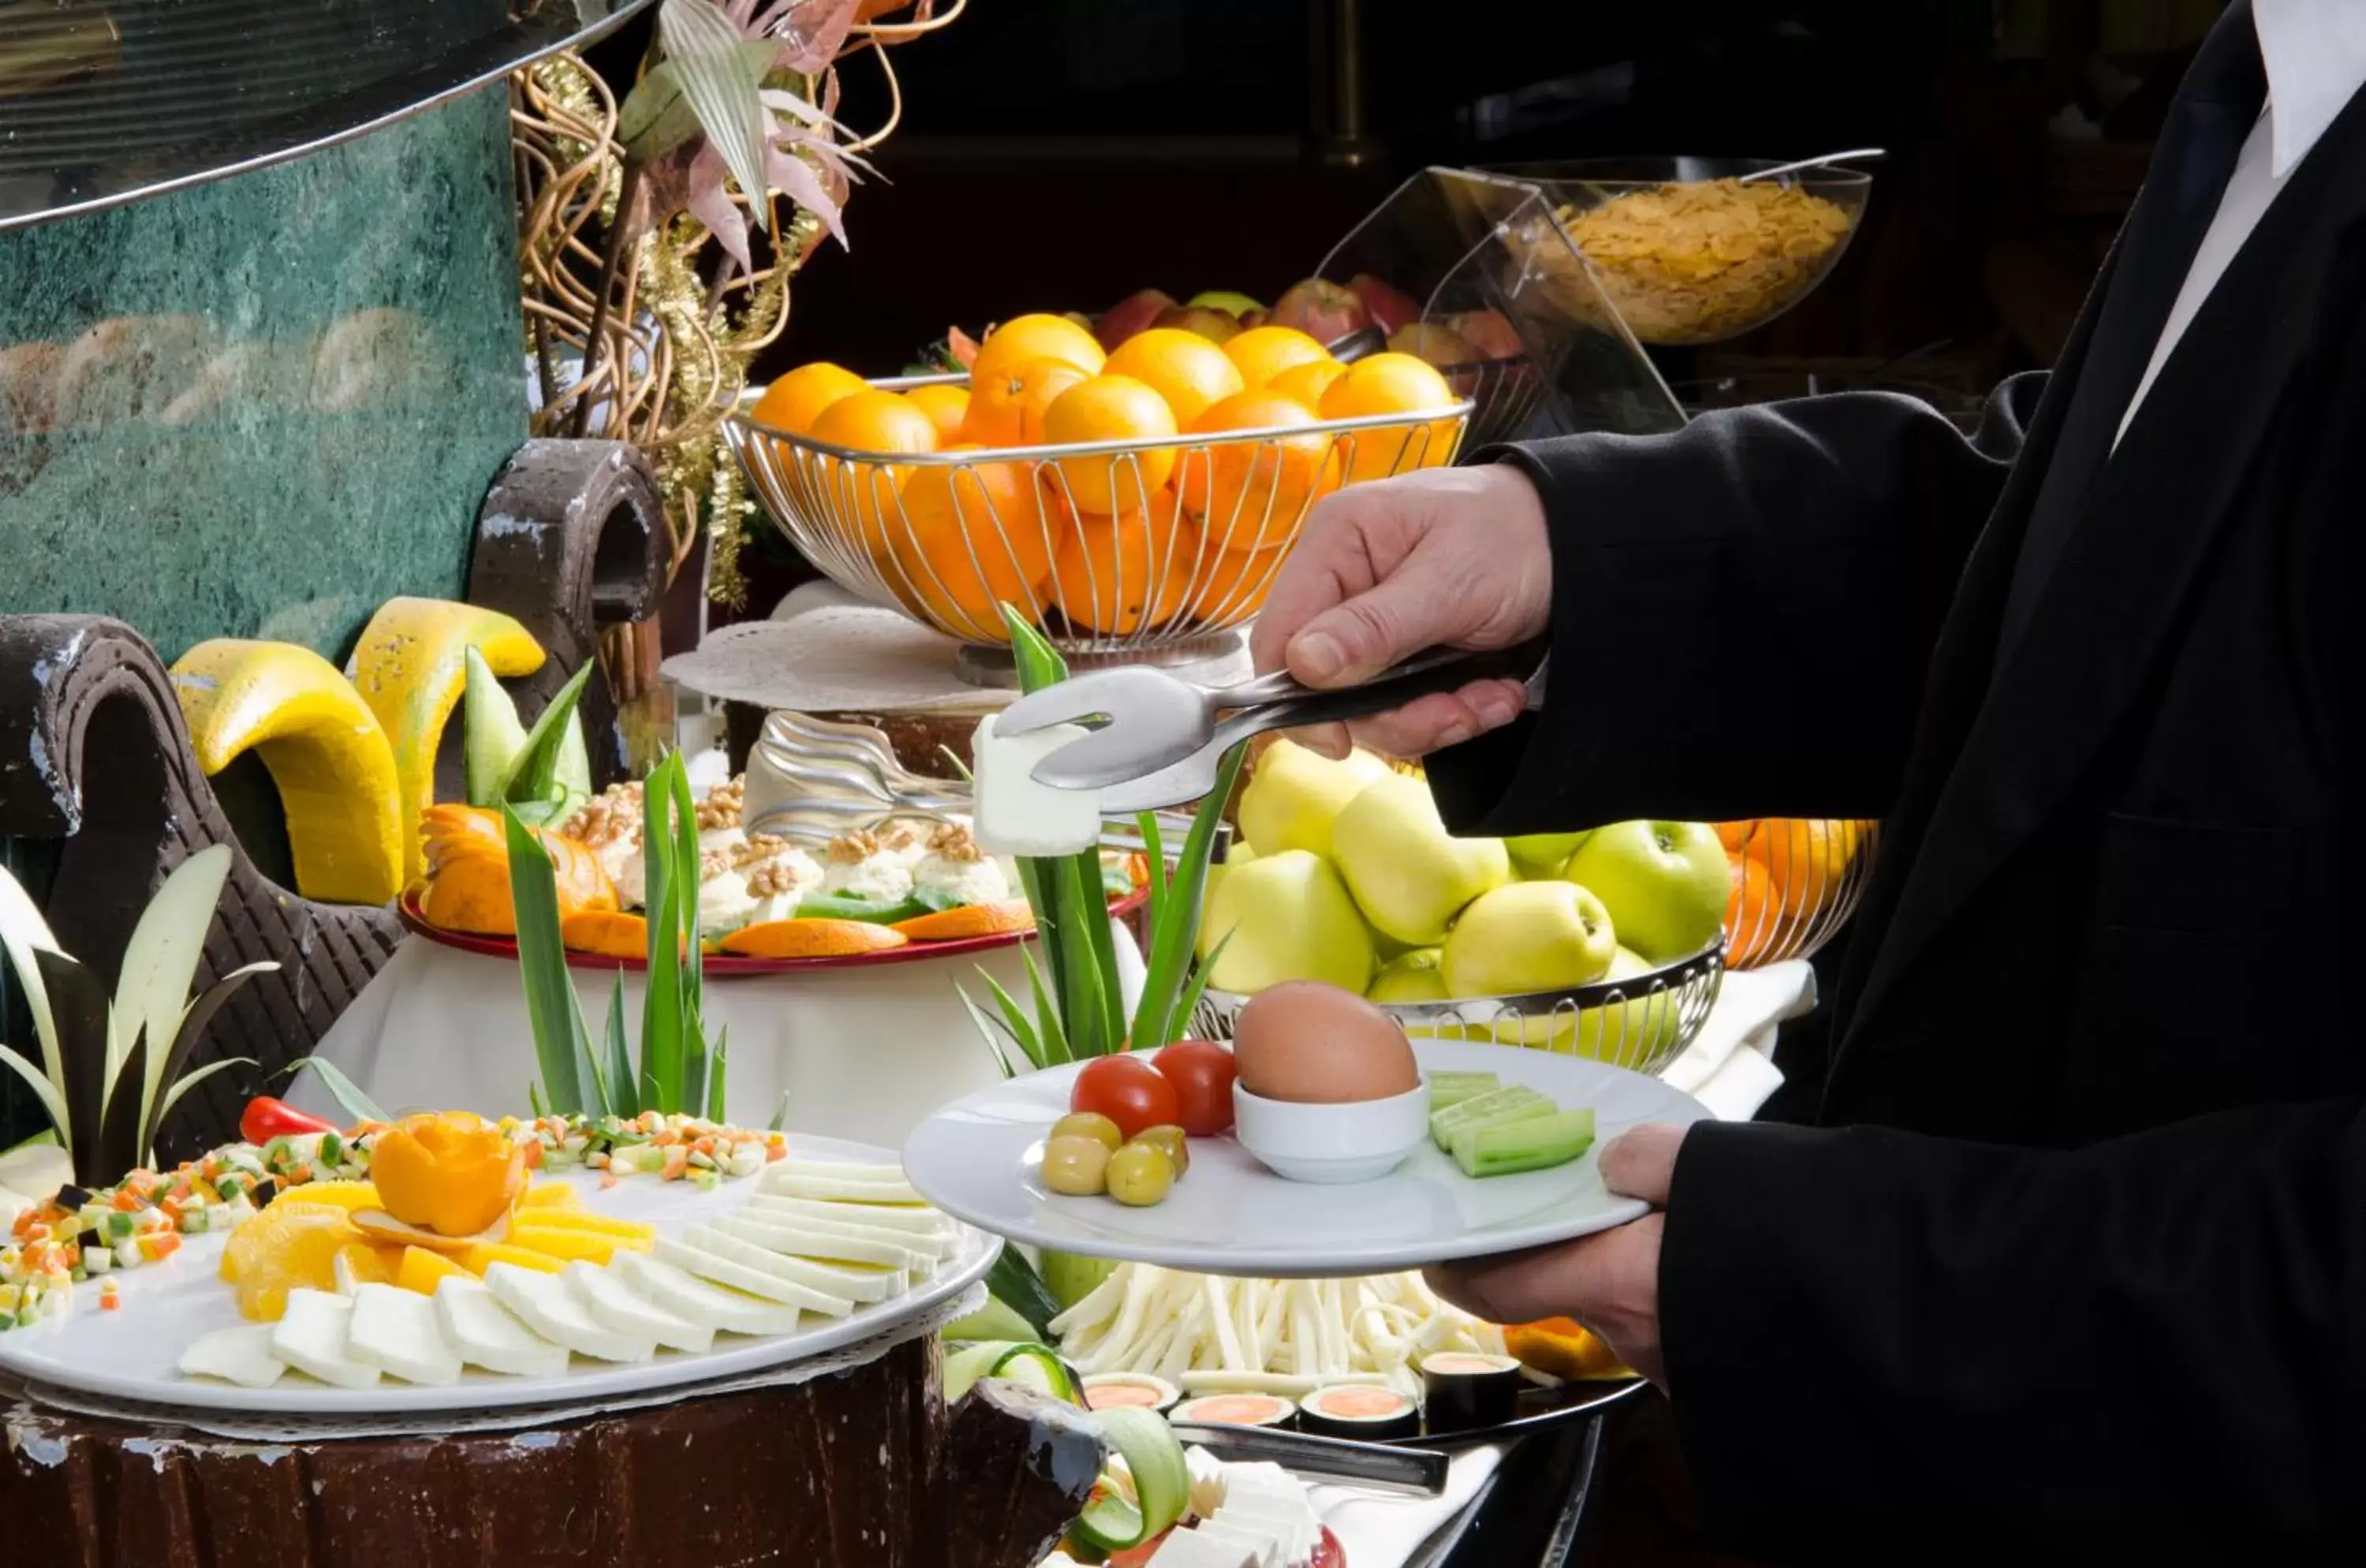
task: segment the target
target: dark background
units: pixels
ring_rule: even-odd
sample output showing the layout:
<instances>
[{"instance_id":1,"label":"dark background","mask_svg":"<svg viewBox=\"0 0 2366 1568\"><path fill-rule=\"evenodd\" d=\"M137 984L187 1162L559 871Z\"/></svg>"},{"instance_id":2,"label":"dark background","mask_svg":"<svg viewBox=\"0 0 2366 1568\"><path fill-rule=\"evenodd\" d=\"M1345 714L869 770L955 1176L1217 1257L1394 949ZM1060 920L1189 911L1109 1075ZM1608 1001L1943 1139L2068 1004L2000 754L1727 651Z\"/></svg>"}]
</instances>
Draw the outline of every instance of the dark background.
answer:
<instances>
[{"instance_id":1,"label":"dark background","mask_svg":"<svg viewBox=\"0 0 2366 1568\"><path fill-rule=\"evenodd\" d=\"M1919 0L1609 5L1543 0L975 0L949 28L894 51L904 118L875 159L888 182L858 189L847 213L851 252L825 247L795 286L791 326L760 377L810 358L832 358L872 376L896 371L953 321L972 331L1025 310L1098 310L1139 288L1236 289L1268 300L1315 265L1402 178L1427 164L1485 164L1634 152L1792 157L1859 145L1887 147L1861 236L1817 296L1759 334L1664 367L1673 378L1792 367L1808 356L1862 375L1909 354L1916 379L1980 389L2011 369L2049 362L2141 172L2161 106L2217 0ZM1340 158L1335 36L1350 14L1361 37L1363 157ZM867 130L889 107L876 60L845 65L842 120ZM601 63L628 75L642 41L630 33L604 50ZM2048 130L2067 108L2086 122L2078 140Z\"/></svg>"}]
</instances>

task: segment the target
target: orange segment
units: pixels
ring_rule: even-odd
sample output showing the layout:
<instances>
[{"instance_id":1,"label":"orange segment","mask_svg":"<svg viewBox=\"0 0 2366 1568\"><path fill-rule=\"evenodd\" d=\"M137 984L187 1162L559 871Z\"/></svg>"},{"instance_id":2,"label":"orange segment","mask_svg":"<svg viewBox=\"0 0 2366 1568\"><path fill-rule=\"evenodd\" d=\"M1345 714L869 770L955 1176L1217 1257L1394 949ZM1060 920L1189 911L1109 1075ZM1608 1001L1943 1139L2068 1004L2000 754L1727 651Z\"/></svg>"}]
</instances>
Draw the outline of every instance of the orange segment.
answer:
<instances>
[{"instance_id":1,"label":"orange segment","mask_svg":"<svg viewBox=\"0 0 2366 1568\"><path fill-rule=\"evenodd\" d=\"M350 1243L339 1249L336 1259L344 1265L346 1274L354 1283L392 1283L401 1249L359 1243Z\"/></svg>"},{"instance_id":2,"label":"orange segment","mask_svg":"<svg viewBox=\"0 0 2366 1568\"><path fill-rule=\"evenodd\" d=\"M290 1198L282 1201L310 1206L336 1207L349 1213L356 1210L381 1206L376 1186L367 1180L318 1181L306 1183L291 1191Z\"/></svg>"},{"instance_id":3,"label":"orange segment","mask_svg":"<svg viewBox=\"0 0 2366 1568\"><path fill-rule=\"evenodd\" d=\"M1028 361L980 375L973 370L970 399L959 437L962 442L990 447L1033 446L1043 444L1043 415L1050 403L1070 389L1090 378L1087 372L1064 359L1044 358Z\"/></svg>"},{"instance_id":4,"label":"orange segment","mask_svg":"<svg viewBox=\"0 0 2366 1568\"><path fill-rule=\"evenodd\" d=\"M904 528L890 531L888 579L892 584L914 596L955 632L1000 641L1004 632L999 605L1006 602L1029 610L1050 567L1053 546L1042 493L1025 464L983 462L958 466L925 465L914 467L900 491Z\"/></svg>"},{"instance_id":5,"label":"orange segment","mask_svg":"<svg viewBox=\"0 0 2366 1568\"><path fill-rule=\"evenodd\" d=\"M330 1292L335 1288L335 1263L341 1250L366 1241L343 1208L278 1201L237 1227L226 1247L223 1262L224 1277L233 1280L240 1312L250 1320L276 1321L284 1314L288 1291L299 1286Z\"/></svg>"},{"instance_id":6,"label":"orange segment","mask_svg":"<svg viewBox=\"0 0 2366 1568\"><path fill-rule=\"evenodd\" d=\"M1031 908L1024 900L1013 902L958 907L898 922L892 928L916 942L941 942L1033 931L1035 923Z\"/></svg>"},{"instance_id":7,"label":"orange segment","mask_svg":"<svg viewBox=\"0 0 2366 1568\"><path fill-rule=\"evenodd\" d=\"M538 1231L565 1231L603 1235L625 1241L648 1241L654 1237L657 1227L645 1222L633 1221L580 1209L569 1210L547 1210L520 1218L519 1228Z\"/></svg>"},{"instance_id":8,"label":"orange segment","mask_svg":"<svg viewBox=\"0 0 2366 1568\"><path fill-rule=\"evenodd\" d=\"M834 364L817 362L799 367L771 383L750 412L756 424L801 435L810 431L822 413L835 402L869 389L861 377Z\"/></svg>"},{"instance_id":9,"label":"orange segment","mask_svg":"<svg viewBox=\"0 0 2366 1568\"><path fill-rule=\"evenodd\" d=\"M1277 376L1293 367L1333 358L1326 348L1309 334L1292 328L1268 325L1252 328L1234 336L1222 345L1222 350L1240 371L1245 387L1253 390L1268 386Z\"/></svg>"},{"instance_id":10,"label":"orange segment","mask_svg":"<svg viewBox=\"0 0 2366 1568\"><path fill-rule=\"evenodd\" d=\"M1129 376L1103 374L1064 391L1044 412L1044 441L1048 446L1149 440L1174 436L1179 432L1173 412L1155 390ZM1107 515L1135 506L1166 484L1177 459L1174 447L1160 447L1133 453L1062 460L1056 465L1057 479L1076 510Z\"/></svg>"},{"instance_id":11,"label":"orange segment","mask_svg":"<svg viewBox=\"0 0 2366 1568\"><path fill-rule=\"evenodd\" d=\"M1075 520L1053 561L1050 591L1053 602L1076 626L1117 637L1171 620L1181 609L1200 548L1197 530L1179 513L1173 491L1161 491L1147 506L1112 517L1081 513Z\"/></svg>"},{"instance_id":12,"label":"orange segment","mask_svg":"<svg viewBox=\"0 0 2366 1568\"><path fill-rule=\"evenodd\" d=\"M905 946L909 939L891 927L863 921L817 919L792 919L757 923L730 933L718 944L725 953L744 956L775 958L847 956Z\"/></svg>"},{"instance_id":13,"label":"orange segment","mask_svg":"<svg viewBox=\"0 0 2366 1568\"><path fill-rule=\"evenodd\" d=\"M973 385L1029 361L1046 358L1065 361L1090 375L1099 374L1107 357L1091 333L1061 316L1039 313L1023 315L1002 324L987 335L971 367Z\"/></svg>"},{"instance_id":14,"label":"orange segment","mask_svg":"<svg viewBox=\"0 0 2366 1568\"><path fill-rule=\"evenodd\" d=\"M1185 507L1200 519L1211 542L1226 551L1279 547L1292 537L1301 513L1313 499L1337 487L1340 464L1330 434L1310 429L1307 434L1268 436L1189 449L1178 485ZM1312 410L1292 399L1268 391L1247 391L1207 409L1194 427L1195 434L1273 427L1313 427L1319 422Z\"/></svg>"},{"instance_id":15,"label":"orange segment","mask_svg":"<svg viewBox=\"0 0 2366 1568\"><path fill-rule=\"evenodd\" d=\"M509 1245L542 1254L564 1262L580 1260L605 1266L618 1250L648 1251L653 1247L654 1234L642 1237L627 1237L565 1228L521 1225L513 1229Z\"/></svg>"},{"instance_id":16,"label":"orange segment","mask_svg":"<svg viewBox=\"0 0 2366 1568\"><path fill-rule=\"evenodd\" d=\"M970 404L970 392L966 388L948 382L930 384L914 388L904 394L908 401L927 414L936 427L940 444L949 444L956 440Z\"/></svg>"},{"instance_id":17,"label":"orange segment","mask_svg":"<svg viewBox=\"0 0 2366 1568\"><path fill-rule=\"evenodd\" d=\"M1197 333L1171 328L1153 328L1126 340L1110 357L1105 373L1130 377L1148 386L1165 400L1178 425L1188 428L1209 406L1245 389L1241 372L1220 346Z\"/></svg>"},{"instance_id":18,"label":"orange segment","mask_svg":"<svg viewBox=\"0 0 2366 1568\"><path fill-rule=\"evenodd\" d=\"M1322 417L1334 420L1451 408L1458 400L1436 367L1410 355L1391 352L1371 355L1352 365L1325 389L1321 405ZM1456 432L1453 420L1367 431L1341 437L1341 446L1349 447L1344 481L1352 484L1420 468L1446 466L1453 456Z\"/></svg>"},{"instance_id":19,"label":"orange segment","mask_svg":"<svg viewBox=\"0 0 2366 1568\"><path fill-rule=\"evenodd\" d=\"M468 1277L469 1270L445 1256L423 1248L412 1247L404 1248L393 1280L400 1288L424 1295L434 1295L442 1279L452 1276Z\"/></svg>"}]
</instances>

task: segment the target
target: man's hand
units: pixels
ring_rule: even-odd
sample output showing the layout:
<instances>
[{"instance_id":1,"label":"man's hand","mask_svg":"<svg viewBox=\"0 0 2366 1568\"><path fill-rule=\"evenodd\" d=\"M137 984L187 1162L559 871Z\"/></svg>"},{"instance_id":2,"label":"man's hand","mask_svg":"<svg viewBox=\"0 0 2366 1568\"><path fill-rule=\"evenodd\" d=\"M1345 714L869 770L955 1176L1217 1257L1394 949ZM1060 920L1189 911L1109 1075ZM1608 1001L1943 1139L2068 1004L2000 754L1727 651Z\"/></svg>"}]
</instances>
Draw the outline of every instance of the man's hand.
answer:
<instances>
[{"instance_id":1,"label":"man's hand","mask_svg":"<svg viewBox=\"0 0 2366 1568\"><path fill-rule=\"evenodd\" d=\"M1542 504L1532 483L1513 465L1498 463L1457 468L1432 468L1335 492L1317 502L1256 620L1251 649L1259 672L1285 668L1309 687L1351 686L1403 660L1437 646L1485 650L1512 647L1545 630L1551 612L1549 548ZM1463 741L1519 716L1527 697L1521 682L1491 679L1421 699L1377 718L1304 731L1296 739L1332 756L1345 755L1352 737L1384 753L1409 759Z\"/></svg>"},{"instance_id":2,"label":"man's hand","mask_svg":"<svg viewBox=\"0 0 2366 1568\"><path fill-rule=\"evenodd\" d=\"M1571 1316L1601 1337L1624 1363L1664 1388L1657 1291L1663 1215L1656 1213L1616 1229L1532 1251L1437 1266L1427 1272L1428 1282L1443 1298L1489 1322L1516 1325L1554 1316ZM1610 1190L1664 1206L1684 1134L1682 1128L1651 1125L1636 1128L1605 1145L1599 1165Z\"/></svg>"}]
</instances>

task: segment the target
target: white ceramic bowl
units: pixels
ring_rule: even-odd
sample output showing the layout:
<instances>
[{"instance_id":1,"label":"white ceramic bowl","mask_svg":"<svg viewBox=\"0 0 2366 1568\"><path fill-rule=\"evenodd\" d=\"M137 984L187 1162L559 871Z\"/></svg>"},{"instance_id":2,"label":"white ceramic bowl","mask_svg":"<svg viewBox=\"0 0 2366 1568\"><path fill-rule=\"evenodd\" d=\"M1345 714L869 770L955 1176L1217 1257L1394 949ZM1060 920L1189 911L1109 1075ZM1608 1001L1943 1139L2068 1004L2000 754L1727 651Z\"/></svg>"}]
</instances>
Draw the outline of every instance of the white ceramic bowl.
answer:
<instances>
[{"instance_id":1,"label":"white ceramic bowl","mask_svg":"<svg viewBox=\"0 0 2366 1568\"><path fill-rule=\"evenodd\" d=\"M1234 1087L1236 1142L1268 1168L1286 1179L1316 1184L1347 1184L1375 1179L1395 1169L1427 1136L1428 1087L1425 1079L1414 1090L1382 1100L1336 1103L1302 1103L1271 1100L1253 1094L1236 1081Z\"/></svg>"}]
</instances>

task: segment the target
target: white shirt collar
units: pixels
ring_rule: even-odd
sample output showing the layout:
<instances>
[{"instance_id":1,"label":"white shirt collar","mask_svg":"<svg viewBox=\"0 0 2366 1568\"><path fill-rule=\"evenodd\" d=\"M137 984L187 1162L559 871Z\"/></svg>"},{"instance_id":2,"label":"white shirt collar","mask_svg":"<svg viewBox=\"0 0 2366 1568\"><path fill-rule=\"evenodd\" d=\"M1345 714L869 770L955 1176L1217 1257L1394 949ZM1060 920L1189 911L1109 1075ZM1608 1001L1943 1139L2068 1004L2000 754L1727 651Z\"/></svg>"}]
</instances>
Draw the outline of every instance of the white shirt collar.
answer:
<instances>
[{"instance_id":1,"label":"white shirt collar","mask_svg":"<svg viewBox=\"0 0 2366 1568\"><path fill-rule=\"evenodd\" d=\"M2269 86L2272 175L2281 180L2302 159L2366 81L2366 4L2359 0L2253 0L2253 15Z\"/></svg>"}]
</instances>

